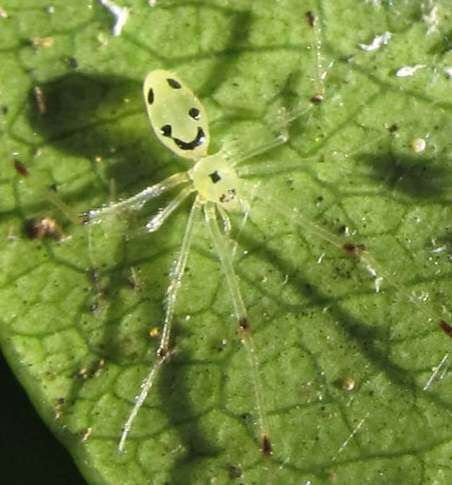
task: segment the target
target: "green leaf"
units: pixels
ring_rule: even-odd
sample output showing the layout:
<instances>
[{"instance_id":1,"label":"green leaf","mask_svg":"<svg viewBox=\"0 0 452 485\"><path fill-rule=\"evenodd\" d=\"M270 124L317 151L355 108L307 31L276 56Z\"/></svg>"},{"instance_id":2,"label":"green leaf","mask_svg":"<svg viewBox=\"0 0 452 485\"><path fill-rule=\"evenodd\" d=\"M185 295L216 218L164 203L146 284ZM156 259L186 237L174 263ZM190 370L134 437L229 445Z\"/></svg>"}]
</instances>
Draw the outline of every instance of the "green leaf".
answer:
<instances>
[{"instance_id":1,"label":"green leaf","mask_svg":"<svg viewBox=\"0 0 452 485\"><path fill-rule=\"evenodd\" d=\"M2 351L44 421L69 450L90 484L236 483L451 483L452 383L448 372L450 341L446 331L452 308L451 245L451 82L446 71L452 67L450 2L322 0L257 0L161 1L152 9L145 0L129 0L130 15L121 36L111 37L112 17L98 2L62 1L3 0L2 7L9 17L0 19L0 116L2 169L0 204L1 241L0 336ZM241 229L241 217L233 216L233 237L239 242L235 261L254 336L274 454L263 458L259 448L251 375L246 354L237 335L230 298L204 224L199 220L176 310L175 355L163 371L134 424L124 455L117 454L118 438L142 379L154 360L157 342L148 332L160 326L169 272L181 241L189 206L184 206L155 234L143 235L145 220L163 204L163 198L132 217L116 217L92 228L76 224L76 215L115 199L127 197L189 165L177 159L151 135L140 88L147 72L159 68L173 69L202 100L209 113L213 151L238 134L249 147L269 140L278 106L312 108L291 124L289 143L247 162L261 197L249 193L250 219ZM337 238L366 246L372 259L362 262L318 238L295 209ZM45 218L58 224L57 232L41 238L30 237L31 222ZM358 47L389 31L390 43L370 52ZM423 65L410 77L396 76L400 67ZM263 205L261 196L280 202L285 211ZM381 290L369 274L373 269L382 280ZM317 25L310 27L306 12L313 11ZM325 98L319 106L309 100L320 93ZM414 149L418 138L426 142L425 150Z\"/></svg>"}]
</instances>

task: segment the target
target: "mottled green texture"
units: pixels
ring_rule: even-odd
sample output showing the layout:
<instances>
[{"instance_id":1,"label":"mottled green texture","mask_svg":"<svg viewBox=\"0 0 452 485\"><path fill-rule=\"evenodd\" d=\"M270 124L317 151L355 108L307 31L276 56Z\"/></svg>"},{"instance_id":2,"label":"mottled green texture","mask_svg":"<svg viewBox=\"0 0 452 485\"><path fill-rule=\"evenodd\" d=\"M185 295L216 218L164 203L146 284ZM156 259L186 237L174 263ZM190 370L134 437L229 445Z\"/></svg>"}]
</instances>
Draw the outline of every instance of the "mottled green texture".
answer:
<instances>
[{"instance_id":1,"label":"mottled green texture","mask_svg":"<svg viewBox=\"0 0 452 485\"><path fill-rule=\"evenodd\" d=\"M438 317L451 320L452 280L451 135L452 83L443 70L452 66L450 0L437 1L439 24L428 36L421 1L405 0L370 2L351 0L249 0L161 1L152 10L145 0L128 0L132 12L121 37L110 37L112 18L97 2L54 0L54 14L47 11L48 0L4 0L1 5L10 16L0 19L0 119L1 141L0 338L3 352L46 423L70 450L87 480L92 484L283 483L365 483L444 484L452 482L452 386L450 376L441 372L424 391L433 369L449 351L452 340L438 328ZM141 84L147 72L156 68L174 69L206 105L211 122L212 146L217 147L234 132L253 145L268 136L263 115L278 105L309 104L309 98L318 92L314 33L303 16L310 9L319 15L322 65L328 68L324 103L292 124L290 143L251 162L260 190L275 196L289 209L295 207L335 234L351 231L350 240L366 244L388 273L396 275L406 291L397 291L385 282L378 294L368 274L353 260L254 200L249 222L236 238L240 242L236 263L255 336L272 432L274 455L269 460L261 457L256 436L254 403L245 353L236 335L230 300L203 225L197 224L196 239L177 306L176 353L138 417L123 457L115 452L119 434L141 380L154 358L156 342L147 331L160 323L169 270L180 241L189 206L185 206L155 235L140 234L148 214L160 207L156 202L134 219L112 219L91 229L91 248L86 227L76 225L46 200L49 188L76 213L104 204L112 197L126 197L186 165L158 143L150 131L141 96ZM45 216L55 217L68 237L64 242L27 239L22 228L27 219ZM367 53L357 46L386 31L393 33L390 44ZM417 64L427 66L408 78L395 77L398 67ZM32 87L41 86L48 112L38 113ZM51 47L32 47L30 37L53 37ZM14 171L13 158L25 163L31 175L24 177ZM419 136L427 141L426 151L416 154L411 142ZM350 377L356 388L346 392L341 384ZM407 300L412 291L425 313ZM93 431L85 443L80 439L90 427ZM132 270L139 280L132 285Z\"/></svg>"}]
</instances>

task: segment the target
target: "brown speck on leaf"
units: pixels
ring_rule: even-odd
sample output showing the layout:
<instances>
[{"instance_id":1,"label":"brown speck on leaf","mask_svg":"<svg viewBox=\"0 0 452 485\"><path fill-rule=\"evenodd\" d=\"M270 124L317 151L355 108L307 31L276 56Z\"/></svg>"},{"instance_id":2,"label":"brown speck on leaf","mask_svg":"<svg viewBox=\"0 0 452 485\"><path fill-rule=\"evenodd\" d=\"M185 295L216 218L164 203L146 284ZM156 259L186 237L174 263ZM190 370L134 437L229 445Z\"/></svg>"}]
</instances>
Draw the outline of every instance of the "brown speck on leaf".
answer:
<instances>
[{"instance_id":1,"label":"brown speck on leaf","mask_svg":"<svg viewBox=\"0 0 452 485\"><path fill-rule=\"evenodd\" d=\"M248 318L244 317L243 317L238 321L240 331L243 333L250 331L250 324Z\"/></svg>"},{"instance_id":2,"label":"brown speck on leaf","mask_svg":"<svg viewBox=\"0 0 452 485\"><path fill-rule=\"evenodd\" d=\"M358 256L364 252L365 250L366 252L366 246L362 244L346 243L343 246L344 251L348 254L352 256Z\"/></svg>"},{"instance_id":3,"label":"brown speck on leaf","mask_svg":"<svg viewBox=\"0 0 452 485\"><path fill-rule=\"evenodd\" d=\"M47 112L47 108L45 96L43 91L41 87L37 86L36 85L33 89L33 94L38 112L39 114L43 115Z\"/></svg>"},{"instance_id":4,"label":"brown speck on leaf","mask_svg":"<svg viewBox=\"0 0 452 485\"><path fill-rule=\"evenodd\" d=\"M441 329L447 336L452 337L452 326L448 324L445 320L440 320L439 323L439 325Z\"/></svg>"},{"instance_id":5,"label":"brown speck on leaf","mask_svg":"<svg viewBox=\"0 0 452 485\"><path fill-rule=\"evenodd\" d=\"M266 435L262 435L261 449L264 456L271 456L273 453L271 442L268 436Z\"/></svg>"},{"instance_id":6,"label":"brown speck on leaf","mask_svg":"<svg viewBox=\"0 0 452 485\"><path fill-rule=\"evenodd\" d=\"M314 13L310 10L305 13L305 19L307 23L310 27L314 27L316 21L316 17Z\"/></svg>"},{"instance_id":7,"label":"brown speck on leaf","mask_svg":"<svg viewBox=\"0 0 452 485\"><path fill-rule=\"evenodd\" d=\"M324 99L323 95L319 94L316 94L310 98L311 103L317 105L321 104L322 103Z\"/></svg>"},{"instance_id":8,"label":"brown speck on leaf","mask_svg":"<svg viewBox=\"0 0 452 485\"><path fill-rule=\"evenodd\" d=\"M24 177L29 175L29 172L25 164L18 160L19 159L14 159L14 167L16 171L19 175L24 176Z\"/></svg>"},{"instance_id":9,"label":"brown speck on leaf","mask_svg":"<svg viewBox=\"0 0 452 485\"><path fill-rule=\"evenodd\" d=\"M397 132L399 128L397 124L395 123L391 124L388 128L388 130L390 133L394 133Z\"/></svg>"},{"instance_id":10,"label":"brown speck on leaf","mask_svg":"<svg viewBox=\"0 0 452 485\"><path fill-rule=\"evenodd\" d=\"M50 217L45 217L40 219L30 219L25 222L24 227L25 232L27 236L31 239L43 239L47 237L60 241L64 238L64 234L62 230L54 219Z\"/></svg>"}]
</instances>

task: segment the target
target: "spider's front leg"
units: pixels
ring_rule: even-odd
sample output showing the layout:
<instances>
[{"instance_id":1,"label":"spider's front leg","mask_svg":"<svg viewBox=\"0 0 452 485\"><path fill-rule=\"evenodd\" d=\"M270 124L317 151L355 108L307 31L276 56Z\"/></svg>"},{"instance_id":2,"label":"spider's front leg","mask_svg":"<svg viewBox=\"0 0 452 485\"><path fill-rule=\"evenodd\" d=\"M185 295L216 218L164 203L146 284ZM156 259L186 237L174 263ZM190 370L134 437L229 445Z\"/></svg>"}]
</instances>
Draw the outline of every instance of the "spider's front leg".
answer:
<instances>
[{"instance_id":1,"label":"spider's front leg","mask_svg":"<svg viewBox=\"0 0 452 485\"><path fill-rule=\"evenodd\" d=\"M122 201L103 207L85 212L82 217L82 221L86 224L102 222L103 217L125 210L140 210L147 201L158 197L162 194L182 184L189 183L191 180L187 172L181 172L173 175L154 185L145 188L145 189L131 197Z\"/></svg>"},{"instance_id":2,"label":"spider's front leg","mask_svg":"<svg viewBox=\"0 0 452 485\"><path fill-rule=\"evenodd\" d=\"M220 261L223 272L225 276L232 300L240 337L247 353L251 371L251 384L254 389L261 449L263 454L267 456L272 455L272 449L269 431L265 416L264 398L259 373L259 365L250 323L247 310L242 297L237 276L233 267L233 261L231 248L228 239L222 232L218 223L216 208L219 206L212 202L207 202L204 206L205 219L209 229L210 235Z\"/></svg>"}]
</instances>

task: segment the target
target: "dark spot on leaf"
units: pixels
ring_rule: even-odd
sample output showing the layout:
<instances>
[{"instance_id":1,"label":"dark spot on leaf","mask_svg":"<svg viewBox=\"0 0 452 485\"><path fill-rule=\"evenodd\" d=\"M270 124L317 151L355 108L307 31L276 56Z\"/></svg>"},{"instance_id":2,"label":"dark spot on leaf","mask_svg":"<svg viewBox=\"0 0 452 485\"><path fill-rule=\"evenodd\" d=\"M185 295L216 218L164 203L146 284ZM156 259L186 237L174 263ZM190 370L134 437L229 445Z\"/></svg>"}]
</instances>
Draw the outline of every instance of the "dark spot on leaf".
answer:
<instances>
[{"instance_id":1,"label":"dark spot on leaf","mask_svg":"<svg viewBox=\"0 0 452 485\"><path fill-rule=\"evenodd\" d=\"M261 449L264 456L270 456L273 454L271 442L268 436L267 435L263 435L261 445Z\"/></svg>"},{"instance_id":2,"label":"dark spot on leaf","mask_svg":"<svg viewBox=\"0 0 452 485\"><path fill-rule=\"evenodd\" d=\"M452 326L448 324L445 320L440 320L439 323L439 325L442 331L448 336L452 338Z\"/></svg>"},{"instance_id":3,"label":"dark spot on leaf","mask_svg":"<svg viewBox=\"0 0 452 485\"><path fill-rule=\"evenodd\" d=\"M316 19L315 14L311 11L307 11L305 14L305 19L308 24L310 27L314 27Z\"/></svg>"},{"instance_id":4,"label":"dark spot on leaf","mask_svg":"<svg viewBox=\"0 0 452 485\"><path fill-rule=\"evenodd\" d=\"M363 253L366 249L365 245L362 244L346 243L343 246L344 251L349 255L354 256L358 256Z\"/></svg>"},{"instance_id":5,"label":"dark spot on leaf","mask_svg":"<svg viewBox=\"0 0 452 485\"><path fill-rule=\"evenodd\" d=\"M19 175L24 176L24 177L29 175L29 172L26 166L22 162L17 159L14 159L14 167L16 171Z\"/></svg>"}]
</instances>

